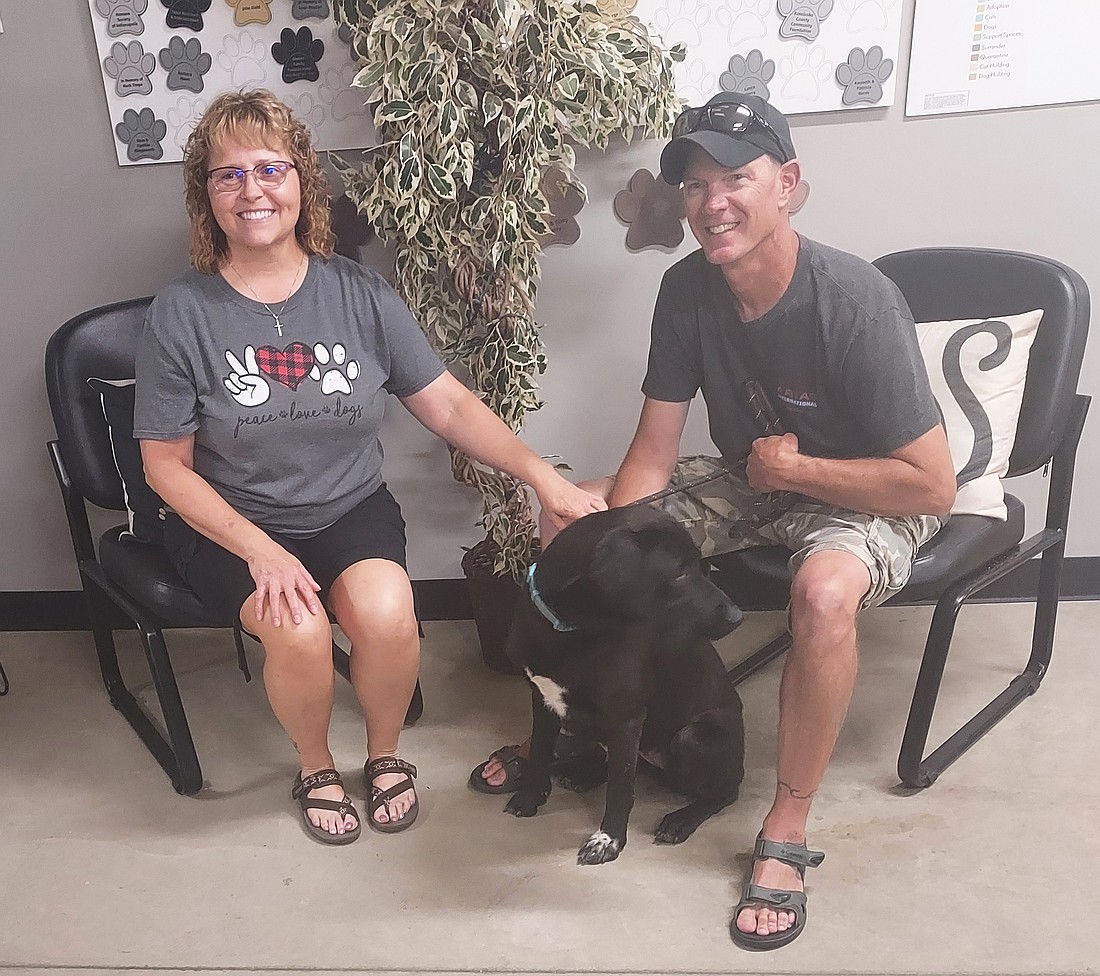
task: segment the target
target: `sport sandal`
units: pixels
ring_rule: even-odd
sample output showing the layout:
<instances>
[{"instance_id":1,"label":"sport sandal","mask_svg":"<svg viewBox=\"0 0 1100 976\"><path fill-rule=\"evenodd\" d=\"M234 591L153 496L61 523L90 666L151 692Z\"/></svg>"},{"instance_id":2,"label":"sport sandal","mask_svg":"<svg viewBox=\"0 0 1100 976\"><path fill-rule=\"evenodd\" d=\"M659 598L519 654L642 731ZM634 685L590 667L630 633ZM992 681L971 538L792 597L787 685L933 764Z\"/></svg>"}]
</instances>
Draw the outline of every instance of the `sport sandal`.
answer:
<instances>
[{"instance_id":1,"label":"sport sandal","mask_svg":"<svg viewBox=\"0 0 1100 976\"><path fill-rule=\"evenodd\" d=\"M467 784L476 791L488 794L502 794L515 792L518 786L519 777L528 761L516 751L516 746L506 745L493 752L487 760L481 763L472 770ZM484 778L483 771L493 759L497 759L504 769L505 777L501 783L494 786Z\"/></svg>"},{"instance_id":2,"label":"sport sandal","mask_svg":"<svg viewBox=\"0 0 1100 976\"><path fill-rule=\"evenodd\" d=\"M419 805L413 784L417 771L415 766L398 757L384 756L367 761L364 767L364 773L370 797L368 817L371 828L380 832L393 833L403 831L412 825L418 815ZM375 819L374 813L389 801L411 789L414 793L413 803L402 818L382 823ZM392 772L404 774L404 779L396 784L384 790L374 785L374 779L380 775Z\"/></svg>"},{"instance_id":3,"label":"sport sandal","mask_svg":"<svg viewBox=\"0 0 1100 976\"><path fill-rule=\"evenodd\" d=\"M335 769L329 768L318 771L303 778L300 771L296 776L291 795L299 804L306 829L310 836L322 843L330 845L343 845L350 844L358 838L361 832L361 820L346 791L341 802L307 795L311 790L330 785L339 785L343 790L343 783L339 773ZM333 833L314 824L310 819L308 813L311 808L337 812L342 818L349 815L355 818L355 827L340 833Z\"/></svg>"},{"instance_id":4,"label":"sport sandal","mask_svg":"<svg viewBox=\"0 0 1100 976\"><path fill-rule=\"evenodd\" d=\"M807 916L806 892L770 888L752 883L751 879L745 883L741 900L736 907L730 925L730 933L735 945L750 951L762 951L775 949L787 945L799 936L805 927ZM806 868L819 866L825 858L824 852L809 850L805 843L778 842L764 838L762 832L757 836L752 856L752 865L763 859L774 859L796 868L802 879ZM794 922L784 931L761 935L756 932L744 932L737 927L737 919L743 910L764 906L795 914Z\"/></svg>"}]
</instances>

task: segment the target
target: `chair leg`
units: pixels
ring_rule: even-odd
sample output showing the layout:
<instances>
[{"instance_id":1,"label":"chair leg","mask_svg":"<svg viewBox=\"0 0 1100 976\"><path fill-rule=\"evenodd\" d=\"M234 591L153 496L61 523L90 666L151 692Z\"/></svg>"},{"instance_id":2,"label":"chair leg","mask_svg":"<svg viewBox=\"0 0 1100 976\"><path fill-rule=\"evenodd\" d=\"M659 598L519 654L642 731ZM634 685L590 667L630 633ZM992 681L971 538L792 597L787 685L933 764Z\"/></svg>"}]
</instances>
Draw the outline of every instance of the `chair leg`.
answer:
<instances>
[{"instance_id":1,"label":"chair leg","mask_svg":"<svg viewBox=\"0 0 1100 976\"><path fill-rule=\"evenodd\" d=\"M933 784L942 772L972 746L1023 700L1036 692L1051 657L1063 544L1059 544L1044 586L1043 579L1048 557L1044 554L1040 577L1039 600L1036 605L1035 635L1030 659L1021 673L1014 678L1004 690L923 759L929 731L959 611L972 592L953 589L946 592L936 606L929 631L898 759L897 771L902 784L913 789L923 789Z\"/></svg>"},{"instance_id":2,"label":"chair leg","mask_svg":"<svg viewBox=\"0 0 1100 976\"><path fill-rule=\"evenodd\" d=\"M787 651L793 643L793 636L785 630L780 635L728 670L727 674L731 683L736 686L777 658Z\"/></svg>"},{"instance_id":3,"label":"chair leg","mask_svg":"<svg viewBox=\"0 0 1100 976\"><path fill-rule=\"evenodd\" d=\"M412 727L422 717L424 709L424 700L419 680L416 681L404 722L404 727ZM334 667L347 681L351 681L350 668L350 655L333 640L332 645L332 652Z\"/></svg>"},{"instance_id":4,"label":"chair leg","mask_svg":"<svg viewBox=\"0 0 1100 976\"><path fill-rule=\"evenodd\" d=\"M124 717L169 777L177 793L188 795L198 792L202 786L201 770L166 647L160 630L132 605L119 604L134 622L143 646L168 736L162 733L127 687L120 671L115 643L104 605L107 595L93 574L85 574L84 593L102 678L111 703Z\"/></svg>"},{"instance_id":5,"label":"chair leg","mask_svg":"<svg viewBox=\"0 0 1100 976\"><path fill-rule=\"evenodd\" d=\"M147 659L168 735L168 754L162 758L156 749L167 746L164 739L154 728L156 739L151 741L138 731L168 773L177 792L186 795L197 793L203 785L200 765L162 632L159 628L139 626L138 630Z\"/></svg>"}]
</instances>

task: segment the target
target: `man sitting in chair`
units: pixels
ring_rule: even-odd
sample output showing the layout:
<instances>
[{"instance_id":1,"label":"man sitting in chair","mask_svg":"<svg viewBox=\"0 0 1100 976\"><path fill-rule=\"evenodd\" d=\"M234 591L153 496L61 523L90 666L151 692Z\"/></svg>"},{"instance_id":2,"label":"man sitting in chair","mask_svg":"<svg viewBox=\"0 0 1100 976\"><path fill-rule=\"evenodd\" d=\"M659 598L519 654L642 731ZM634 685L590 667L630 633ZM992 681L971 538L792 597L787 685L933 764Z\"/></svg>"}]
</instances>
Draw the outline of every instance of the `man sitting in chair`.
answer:
<instances>
[{"instance_id":1,"label":"man sitting in chair","mask_svg":"<svg viewBox=\"0 0 1100 976\"><path fill-rule=\"evenodd\" d=\"M642 412L632 443L615 477L584 486L618 505L731 468L733 473L664 499L661 504L688 527L705 557L757 545L782 544L791 550L790 648L781 680L776 793L755 845L752 874L730 925L734 942L749 950L773 949L793 941L806 925L803 871L825 857L805 847L807 820L849 703L857 668L856 615L900 592L909 577L915 553L940 527L956 496L953 465L919 350L912 316L899 290L869 263L801 236L790 227L788 207L802 175L786 118L759 97L724 92L681 115L660 160L663 179L682 186L688 222L701 247L667 271L656 302ZM711 436L722 458L677 458L690 402L700 389L707 405ZM525 749L510 747L474 771L471 785L500 793L515 779ZM745 395L749 380L759 384L785 433L766 435ZM555 530L543 525L544 545Z\"/></svg>"}]
</instances>

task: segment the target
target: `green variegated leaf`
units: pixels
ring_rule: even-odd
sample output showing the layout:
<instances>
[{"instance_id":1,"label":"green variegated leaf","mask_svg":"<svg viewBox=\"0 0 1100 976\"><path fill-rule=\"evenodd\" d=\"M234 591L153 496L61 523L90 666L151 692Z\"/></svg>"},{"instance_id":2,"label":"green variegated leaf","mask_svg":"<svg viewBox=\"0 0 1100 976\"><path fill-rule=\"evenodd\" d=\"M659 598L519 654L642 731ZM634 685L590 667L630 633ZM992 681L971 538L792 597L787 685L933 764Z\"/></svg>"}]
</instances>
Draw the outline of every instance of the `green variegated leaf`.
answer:
<instances>
[{"instance_id":1,"label":"green variegated leaf","mask_svg":"<svg viewBox=\"0 0 1100 976\"><path fill-rule=\"evenodd\" d=\"M456 187L450 172L437 164L432 163L427 166L427 176L430 185L438 197L445 199L453 199L456 194Z\"/></svg>"},{"instance_id":2,"label":"green variegated leaf","mask_svg":"<svg viewBox=\"0 0 1100 976\"><path fill-rule=\"evenodd\" d=\"M495 93L490 91L483 94L482 101L483 116L486 123L491 122L499 116L503 109L503 101L500 96Z\"/></svg>"},{"instance_id":3,"label":"green variegated leaf","mask_svg":"<svg viewBox=\"0 0 1100 976\"><path fill-rule=\"evenodd\" d=\"M401 100L394 100L383 104L379 107L375 115L376 123L389 122L401 122L409 119L416 115L416 110L409 101Z\"/></svg>"},{"instance_id":4,"label":"green variegated leaf","mask_svg":"<svg viewBox=\"0 0 1100 976\"><path fill-rule=\"evenodd\" d=\"M459 115L457 105L453 100L448 99L442 103L440 111L439 138L443 142L449 142L454 136L458 127Z\"/></svg>"},{"instance_id":5,"label":"green variegated leaf","mask_svg":"<svg viewBox=\"0 0 1100 976\"><path fill-rule=\"evenodd\" d=\"M379 61L362 68L356 74L351 83L351 86L366 89L373 89L381 80L386 70L386 66L384 62Z\"/></svg>"}]
</instances>

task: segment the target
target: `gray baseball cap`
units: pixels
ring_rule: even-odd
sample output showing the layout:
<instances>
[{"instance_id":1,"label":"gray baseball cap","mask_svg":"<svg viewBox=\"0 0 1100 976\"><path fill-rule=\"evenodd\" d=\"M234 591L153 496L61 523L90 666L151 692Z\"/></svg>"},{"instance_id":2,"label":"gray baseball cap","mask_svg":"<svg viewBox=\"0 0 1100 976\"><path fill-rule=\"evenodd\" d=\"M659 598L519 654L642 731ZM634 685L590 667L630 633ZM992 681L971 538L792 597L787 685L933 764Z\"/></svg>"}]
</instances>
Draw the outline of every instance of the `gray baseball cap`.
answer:
<instances>
[{"instance_id":1,"label":"gray baseball cap","mask_svg":"<svg viewBox=\"0 0 1100 976\"><path fill-rule=\"evenodd\" d=\"M702 107L684 109L674 126L672 139L663 150L660 162L661 175L667 183L675 186L682 182L691 147L697 145L723 166L734 168L742 166L764 154L771 155L782 163L794 159L796 155L787 120L781 112L759 96L723 91L715 95Z\"/></svg>"}]
</instances>

